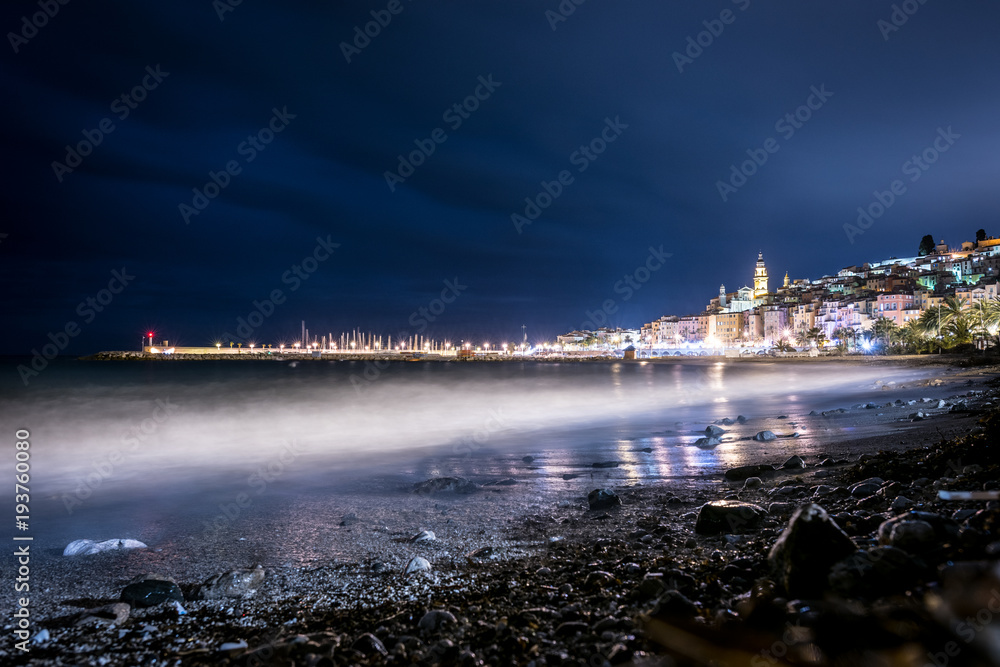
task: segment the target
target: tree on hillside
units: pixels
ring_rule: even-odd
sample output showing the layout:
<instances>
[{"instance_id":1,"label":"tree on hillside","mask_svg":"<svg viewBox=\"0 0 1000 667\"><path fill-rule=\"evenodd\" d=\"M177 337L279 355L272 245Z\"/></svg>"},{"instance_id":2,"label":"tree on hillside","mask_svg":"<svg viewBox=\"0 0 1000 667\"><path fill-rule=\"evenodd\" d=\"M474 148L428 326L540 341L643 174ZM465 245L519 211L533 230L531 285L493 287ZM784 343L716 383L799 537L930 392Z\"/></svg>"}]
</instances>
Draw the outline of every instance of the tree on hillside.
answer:
<instances>
[{"instance_id":1,"label":"tree on hillside","mask_svg":"<svg viewBox=\"0 0 1000 667\"><path fill-rule=\"evenodd\" d=\"M918 256L927 256L934 250L935 244L933 236L928 234L923 237L920 242L918 252Z\"/></svg>"},{"instance_id":2,"label":"tree on hillside","mask_svg":"<svg viewBox=\"0 0 1000 667\"><path fill-rule=\"evenodd\" d=\"M986 240L986 233L984 229L979 229L976 233L976 245L985 240Z\"/></svg>"}]
</instances>

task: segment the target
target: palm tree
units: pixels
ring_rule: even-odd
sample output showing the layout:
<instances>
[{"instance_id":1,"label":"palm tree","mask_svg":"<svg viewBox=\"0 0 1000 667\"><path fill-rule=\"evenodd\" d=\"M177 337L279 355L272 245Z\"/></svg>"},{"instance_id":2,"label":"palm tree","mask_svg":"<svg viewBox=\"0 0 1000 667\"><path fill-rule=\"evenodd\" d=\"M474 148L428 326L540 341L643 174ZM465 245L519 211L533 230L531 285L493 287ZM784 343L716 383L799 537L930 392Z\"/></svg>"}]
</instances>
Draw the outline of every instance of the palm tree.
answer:
<instances>
[{"instance_id":1,"label":"palm tree","mask_svg":"<svg viewBox=\"0 0 1000 667\"><path fill-rule=\"evenodd\" d=\"M786 340L783 338L773 345L778 352L785 353L792 351L794 349L792 345Z\"/></svg>"},{"instance_id":2,"label":"palm tree","mask_svg":"<svg viewBox=\"0 0 1000 667\"><path fill-rule=\"evenodd\" d=\"M944 331L947 340L951 343L948 347L971 343L973 340L973 330L967 317L957 317L948 323Z\"/></svg>"},{"instance_id":3,"label":"palm tree","mask_svg":"<svg viewBox=\"0 0 1000 667\"><path fill-rule=\"evenodd\" d=\"M883 345L888 348L892 344L893 338L898 335L894 332L899 328L895 321L881 315L874 320L872 327L872 338L882 341Z\"/></svg>"},{"instance_id":4,"label":"palm tree","mask_svg":"<svg viewBox=\"0 0 1000 667\"><path fill-rule=\"evenodd\" d=\"M826 335L823 329L818 327L814 327L809 330L809 336L815 344L817 348L822 348L827 341Z\"/></svg>"},{"instance_id":5,"label":"palm tree","mask_svg":"<svg viewBox=\"0 0 1000 667\"><path fill-rule=\"evenodd\" d=\"M1000 297L994 297L983 304L983 309L985 312L984 327L988 335L996 336L996 344L1000 346Z\"/></svg>"},{"instance_id":6,"label":"palm tree","mask_svg":"<svg viewBox=\"0 0 1000 667\"><path fill-rule=\"evenodd\" d=\"M844 351L848 351L856 333L854 329L850 327L837 327L832 333L834 339L838 341L837 346L840 349Z\"/></svg>"}]
</instances>

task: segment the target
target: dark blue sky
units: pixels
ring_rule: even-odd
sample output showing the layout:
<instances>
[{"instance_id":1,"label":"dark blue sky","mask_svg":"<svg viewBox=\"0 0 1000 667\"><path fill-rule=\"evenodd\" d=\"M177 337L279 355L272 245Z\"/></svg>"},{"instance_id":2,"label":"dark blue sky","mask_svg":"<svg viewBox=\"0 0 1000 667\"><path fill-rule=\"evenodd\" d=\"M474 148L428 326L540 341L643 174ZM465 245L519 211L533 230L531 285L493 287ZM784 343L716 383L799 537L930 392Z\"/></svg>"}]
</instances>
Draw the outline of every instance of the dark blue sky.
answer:
<instances>
[{"instance_id":1,"label":"dark blue sky","mask_svg":"<svg viewBox=\"0 0 1000 667\"><path fill-rule=\"evenodd\" d=\"M958 244L982 228L996 235L1000 192L1000 88L995 84L1000 58L1000 6L983 0L904 2L914 13L890 33L893 2L766 3L756 0L679 3L587 1L556 23L559 2L468 2L274 3L246 0L218 17L225 0L149 6L122 2L56 4L58 11L35 31L22 23L42 10L37 2L7 2L2 9L3 153L5 166L0 251L3 287L0 352L26 352L74 321L80 328L67 353L134 347L147 327L180 344L209 344L277 289L285 299L252 335L259 341L291 340L305 318L314 333L361 327L388 335L424 328L421 315L454 279L464 288L423 333L452 338L516 339L524 323L535 341L578 327L610 300L610 323L633 327L664 314L698 312L724 281L730 290L750 282L757 250L763 250L774 284L784 274L815 278L849 264L914 253L924 233ZM843 227L897 178L907 189L863 234L850 238ZM718 185L749 152L768 160L724 201ZM940 129L959 135L913 182L903 163L933 146ZM564 171L562 191L529 226L511 220ZM196 216L179 208L200 203L193 193L229 164L236 175ZM435 151L391 190L385 177L418 142ZM317 238L340 245L303 280L292 269L317 250ZM345 49L374 11L392 19L359 48ZM101 142L68 173L66 148L86 141L85 132ZM135 278L114 296L100 292L122 267ZM679 70L677 56L702 34L703 47ZM281 129L268 144L247 142L270 124ZM778 121L807 103L797 127ZM113 296L99 313L85 300ZM659 246L671 257L646 263ZM603 134L590 156L577 152ZM468 113L452 109L470 96Z\"/></svg>"}]
</instances>

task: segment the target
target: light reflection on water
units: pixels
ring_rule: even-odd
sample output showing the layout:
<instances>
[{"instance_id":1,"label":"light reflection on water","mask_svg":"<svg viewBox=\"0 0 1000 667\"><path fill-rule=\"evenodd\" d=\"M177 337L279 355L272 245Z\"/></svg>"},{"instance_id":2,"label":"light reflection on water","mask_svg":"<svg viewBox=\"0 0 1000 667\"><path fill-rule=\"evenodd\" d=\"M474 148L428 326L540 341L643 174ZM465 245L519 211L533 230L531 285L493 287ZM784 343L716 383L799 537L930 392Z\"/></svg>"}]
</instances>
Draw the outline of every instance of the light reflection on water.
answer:
<instances>
[{"instance_id":1,"label":"light reflection on water","mask_svg":"<svg viewBox=\"0 0 1000 667\"><path fill-rule=\"evenodd\" d=\"M26 390L10 381L17 373L10 369L0 390L2 422L32 429L36 491L54 497L72 493L89 479L99 481L86 504L93 505L127 490L215 493L252 486L253 472L277 462L290 441L302 452L281 466L280 484L287 491L292 480L304 489L320 478L325 489L386 489L366 482L361 470L372 470L390 480L450 474L493 477L518 476L562 489L564 474L580 474L579 483L604 480L620 484L697 475L744 463L750 454L813 451L840 430L824 433L824 424L803 414L877 397L874 380L907 382L926 375L922 370L838 364L696 362L676 363L395 363L368 382L365 363L309 362L292 367L282 362L57 363ZM729 426L722 445L707 451L690 446L710 422L742 413L752 419L746 426ZM798 431L802 437L767 444L735 439L766 429L783 435ZM620 460L619 468L594 470L592 462ZM529 467L520 460L525 454L537 457Z\"/></svg>"}]
</instances>

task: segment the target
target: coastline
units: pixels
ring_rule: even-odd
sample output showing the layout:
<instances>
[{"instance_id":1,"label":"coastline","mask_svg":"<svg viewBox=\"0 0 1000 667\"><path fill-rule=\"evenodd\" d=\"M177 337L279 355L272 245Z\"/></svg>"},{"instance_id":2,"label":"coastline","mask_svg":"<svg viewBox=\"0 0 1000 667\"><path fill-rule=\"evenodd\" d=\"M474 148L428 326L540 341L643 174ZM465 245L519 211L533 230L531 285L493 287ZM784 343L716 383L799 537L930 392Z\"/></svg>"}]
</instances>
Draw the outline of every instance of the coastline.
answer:
<instances>
[{"instance_id":1,"label":"coastline","mask_svg":"<svg viewBox=\"0 0 1000 667\"><path fill-rule=\"evenodd\" d=\"M548 496L545 504L517 500L527 485L484 487L472 495L443 492L426 497L401 491L384 506L358 511L356 518L317 516L317 529L330 532L331 547L344 540L377 557L342 554L296 563L275 540L275 517L252 517L239 531L151 544L149 549L66 558L53 548L40 555L36 567L49 591L37 594L36 621L52 638L32 647L30 658L7 652L8 664L99 664L106 653L111 664L135 664L159 657L171 664L312 664L323 655L334 664L388 664L378 645L398 664L421 660L446 664L496 664L500 660L523 664L613 664L668 652L684 664L747 664L780 642L787 622L804 629L793 644L828 660L835 649L816 624L838 621L836 600L795 607L775 587L767 556L797 505L814 499L840 519L859 547L871 550L879 523L892 517L895 494L906 496L918 509L948 514L955 509L982 509L983 502L945 503L936 499L937 488L980 488L996 478L997 467L970 457L960 439L972 430L995 439L997 415L988 434L978 420L996 405L996 381L955 396L973 412L944 412L908 427L905 446L894 429L872 437L833 443L826 449L838 463L825 464L819 455L807 458L805 468L766 473L759 488L748 489L717 474L678 485L613 483L623 505L589 511L585 493L602 485L602 479ZM81 612L114 603L126 583L149 572L175 579L184 594L182 615L170 603L132 610L122 622L79 621ZM759 525L729 534L706 536L693 531L702 505L722 498L754 502L769 512ZM200 583L212 575L263 563L268 575L255 593L245 598L195 600ZM926 637L882 635L933 652L946 629L934 620ZM852 496L845 485L876 474L886 479L872 501ZM941 577L922 571L904 582L920 600L929 599ZM934 456L931 485L917 485L904 462ZM854 615L854 621L884 626L875 598ZM432 570L410 575L402 574L410 556L426 557ZM953 373L946 383L959 388L984 369ZM409 542L421 530L436 530L437 540ZM448 611L439 620L423 623L429 610ZM719 646L736 646L736 653L718 654ZM947 460L963 462L956 472L947 467Z\"/></svg>"}]
</instances>

